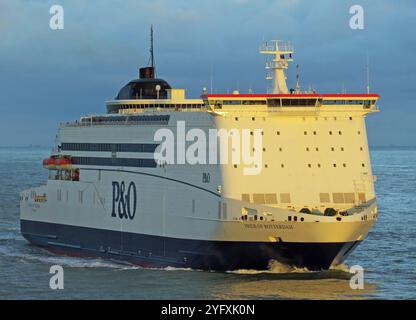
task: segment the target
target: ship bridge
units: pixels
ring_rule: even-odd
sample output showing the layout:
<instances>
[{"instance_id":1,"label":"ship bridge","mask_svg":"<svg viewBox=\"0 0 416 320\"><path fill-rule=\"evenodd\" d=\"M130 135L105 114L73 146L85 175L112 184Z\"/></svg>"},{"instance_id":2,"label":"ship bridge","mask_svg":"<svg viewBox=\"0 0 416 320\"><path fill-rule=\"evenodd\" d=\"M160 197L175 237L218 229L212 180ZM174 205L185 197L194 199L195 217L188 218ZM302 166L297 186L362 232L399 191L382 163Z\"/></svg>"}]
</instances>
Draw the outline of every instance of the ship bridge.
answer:
<instances>
[{"instance_id":1,"label":"ship bridge","mask_svg":"<svg viewBox=\"0 0 416 320\"><path fill-rule=\"evenodd\" d=\"M363 110L367 112L378 111L376 103L379 98L379 94L320 94L316 93L286 94L208 94L202 97L205 103L215 110L220 111L241 111L250 106L254 107L258 111L298 111L302 110L309 111L315 111L332 109L333 110Z\"/></svg>"}]
</instances>

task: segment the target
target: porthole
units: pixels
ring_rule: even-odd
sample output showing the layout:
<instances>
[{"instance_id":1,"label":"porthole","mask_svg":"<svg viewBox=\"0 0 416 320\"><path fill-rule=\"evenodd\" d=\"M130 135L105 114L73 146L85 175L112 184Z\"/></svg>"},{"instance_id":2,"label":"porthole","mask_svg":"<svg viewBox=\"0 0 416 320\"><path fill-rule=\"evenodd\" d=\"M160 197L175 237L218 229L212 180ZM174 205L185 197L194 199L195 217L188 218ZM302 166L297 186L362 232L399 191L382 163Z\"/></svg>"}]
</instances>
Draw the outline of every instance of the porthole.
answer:
<instances>
[{"instance_id":1,"label":"porthole","mask_svg":"<svg viewBox=\"0 0 416 320\"><path fill-rule=\"evenodd\" d=\"M332 135L332 131L329 131L329 135Z\"/></svg>"},{"instance_id":2,"label":"porthole","mask_svg":"<svg viewBox=\"0 0 416 320\"><path fill-rule=\"evenodd\" d=\"M338 166L334 163L333 166L334 167Z\"/></svg>"}]
</instances>

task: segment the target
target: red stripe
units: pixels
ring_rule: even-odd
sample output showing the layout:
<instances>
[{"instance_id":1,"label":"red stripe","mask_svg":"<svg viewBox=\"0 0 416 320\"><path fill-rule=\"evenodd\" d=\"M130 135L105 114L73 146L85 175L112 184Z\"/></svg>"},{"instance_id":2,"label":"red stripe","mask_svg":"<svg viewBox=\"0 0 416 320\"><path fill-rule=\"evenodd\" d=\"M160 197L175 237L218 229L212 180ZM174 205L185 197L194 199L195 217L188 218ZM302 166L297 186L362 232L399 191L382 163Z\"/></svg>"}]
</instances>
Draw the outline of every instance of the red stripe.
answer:
<instances>
[{"instance_id":1,"label":"red stripe","mask_svg":"<svg viewBox=\"0 0 416 320\"><path fill-rule=\"evenodd\" d=\"M377 94L207 94L206 97L209 98L378 98L381 97Z\"/></svg>"}]
</instances>

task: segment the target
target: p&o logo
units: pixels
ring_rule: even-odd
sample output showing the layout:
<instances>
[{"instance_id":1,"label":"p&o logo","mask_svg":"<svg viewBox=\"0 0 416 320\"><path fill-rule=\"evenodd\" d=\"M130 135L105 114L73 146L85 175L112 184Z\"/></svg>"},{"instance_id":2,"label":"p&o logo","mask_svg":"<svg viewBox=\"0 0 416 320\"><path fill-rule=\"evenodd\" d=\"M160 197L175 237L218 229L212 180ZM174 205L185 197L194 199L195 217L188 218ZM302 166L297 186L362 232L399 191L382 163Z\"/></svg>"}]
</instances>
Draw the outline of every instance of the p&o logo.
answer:
<instances>
[{"instance_id":1,"label":"p&o logo","mask_svg":"<svg viewBox=\"0 0 416 320\"><path fill-rule=\"evenodd\" d=\"M137 202L137 191L134 182L130 182L126 190L126 185L124 181L120 183L116 181L112 181L112 217L117 217L117 216L121 219L128 219L133 220L135 216L136 212Z\"/></svg>"}]
</instances>

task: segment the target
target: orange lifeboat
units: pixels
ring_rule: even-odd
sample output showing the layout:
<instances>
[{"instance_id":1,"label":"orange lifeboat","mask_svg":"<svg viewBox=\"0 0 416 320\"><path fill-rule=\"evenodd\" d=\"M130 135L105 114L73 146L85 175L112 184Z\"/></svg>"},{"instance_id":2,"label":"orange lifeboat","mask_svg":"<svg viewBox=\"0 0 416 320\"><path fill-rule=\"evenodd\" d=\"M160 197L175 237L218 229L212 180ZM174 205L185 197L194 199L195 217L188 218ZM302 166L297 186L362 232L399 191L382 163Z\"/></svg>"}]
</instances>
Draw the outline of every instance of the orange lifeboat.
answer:
<instances>
[{"instance_id":1,"label":"orange lifeboat","mask_svg":"<svg viewBox=\"0 0 416 320\"><path fill-rule=\"evenodd\" d=\"M70 158L62 157L57 159L56 158L55 162L57 169L70 169L72 163Z\"/></svg>"},{"instance_id":2,"label":"orange lifeboat","mask_svg":"<svg viewBox=\"0 0 416 320\"><path fill-rule=\"evenodd\" d=\"M72 164L71 159L67 157L62 157L56 158L50 157L50 158L43 160L43 166L46 168L50 170L61 170L70 169Z\"/></svg>"},{"instance_id":3,"label":"orange lifeboat","mask_svg":"<svg viewBox=\"0 0 416 320\"><path fill-rule=\"evenodd\" d=\"M56 169L56 159L55 159L51 157L52 158L44 159L43 162L43 166L49 170L53 170Z\"/></svg>"}]
</instances>

